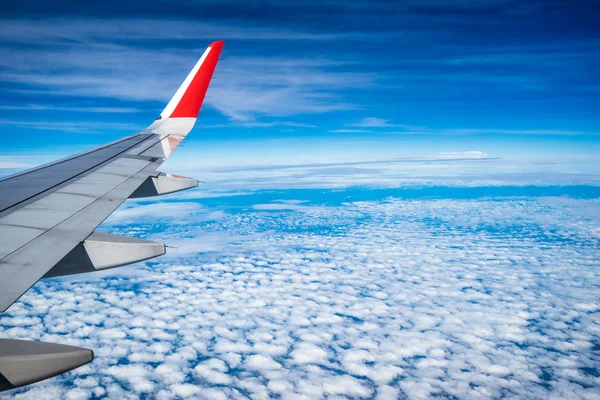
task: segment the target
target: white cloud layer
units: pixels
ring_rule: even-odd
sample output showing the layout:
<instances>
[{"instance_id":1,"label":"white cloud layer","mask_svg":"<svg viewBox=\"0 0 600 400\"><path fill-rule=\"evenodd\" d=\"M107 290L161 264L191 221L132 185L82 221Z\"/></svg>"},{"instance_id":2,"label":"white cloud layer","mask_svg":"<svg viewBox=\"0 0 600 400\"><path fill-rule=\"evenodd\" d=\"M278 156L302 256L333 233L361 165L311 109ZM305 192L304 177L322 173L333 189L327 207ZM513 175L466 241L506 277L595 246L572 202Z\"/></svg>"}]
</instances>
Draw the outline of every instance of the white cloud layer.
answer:
<instances>
[{"instance_id":1,"label":"white cloud layer","mask_svg":"<svg viewBox=\"0 0 600 400\"><path fill-rule=\"evenodd\" d=\"M199 190L181 193L182 198L189 198L206 195L211 192L238 190L307 188L342 188L356 186L383 187L446 186L469 187L494 186L563 185L596 185L600 184L596 158L573 160L544 159L526 160L500 159L479 149L470 151L442 152L430 155L400 158L383 155L379 157L357 157L353 159L333 159L328 162L311 162L263 165L258 164L233 166L210 165L205 161L200 161L201 165L186 157L171 161L168 169L178 171L189 176L196 176L206 182Z\"/></svg>"},{"instance_id":2,"label":"white cloud layer","mask_svg":"<svg viewBox=\"0 0 600 400\"><path fill-rule=\"evenodd\" d=\"M600 339L599 244L600 237L599 200L532 198L465 200L383 200L324 207L301 201L263 201L279 207L229 207L218 219L201 217L217 210L210 207L191 208L198 218L191 218L188 224L162 224L150 218L153 213L125 211L104 228L114 231L130 230L124 220L138 227L135 235L202 243L209 234L236 235L216 252L190 252L138 266L140 273L131 276L111 275L80 280L54 279L38 284L0 318L0 336L64 343L93 348L97 356L93 363L70 373L14 392L22 399L59 398L246 398L429 398L436 396L470 399L491 398L596 398L600 387L598 343ZM169 210L172 219L182 218L190 211L190 203L145 205L145 210Z\"/></svg>"}]
</instances>

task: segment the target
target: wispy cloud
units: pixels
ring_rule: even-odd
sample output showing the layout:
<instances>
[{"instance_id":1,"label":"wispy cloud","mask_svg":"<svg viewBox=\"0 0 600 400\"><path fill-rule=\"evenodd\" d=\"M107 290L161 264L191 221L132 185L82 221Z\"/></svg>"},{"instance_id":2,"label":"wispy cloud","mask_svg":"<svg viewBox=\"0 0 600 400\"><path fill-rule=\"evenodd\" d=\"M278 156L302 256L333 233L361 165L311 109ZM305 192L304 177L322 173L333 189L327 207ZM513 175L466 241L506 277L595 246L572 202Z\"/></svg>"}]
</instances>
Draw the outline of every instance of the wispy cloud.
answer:
<instances>
[{"instance_id":1,"label":"wispy cloud","mask_svg":"<svg viewBox=\"0 0 600 400\"><path fill-rule=\"evenodd\" d=\"M348 124L348 126L356 127L361 128L401 128L405 129L409 131L416 131L424 129L423 127L401 124L393 123L387 119L375 117L366 117L360 120L360 121Z\"/></svg>"},{"instance_id":2,"label":"wispy cloud","mask_svg":"<svg viewBox=\"0 0 600 400\"><path fill-rule=\"evenodd\" d=\"M464 159L473 158L477 159L484 158L488 158L488 153L480 151L466 151L462 152L441 152L436 154L433 158L436 159L450 159L455 158Z\"/></svg>"},{"instance_id":3,"label":"wispy cloud","mask_svg":"<svg viewBox=\"0 0 600 400\"><path fill-rule=\"evenodd\" d=\"M252 40L339 40L347 35L337 33L316 33L292 29L272 28L259 25L241 25L185 20L187 19L149 18L128 19L124 18L114 18L108 19L86 18L77 19L69 18L51 18L37 21L33 23L29 20L14 20L6 19L2 20L3 29L0 35L1 41L29 44L33 41L45 43L60 44L69 44L74 42L85 43L98 43L119 40L131 40L144 41L161 39L180 40L203 39L208 40L223 39Z\"/></svg>"},{"instance_id":4,"label":"wispy cloud","mask_svg":"<svg viewBox=\"0 0 600 400\"><path fill-rule=\"evenodd\" d=\"M483 128L446 128L438 129L427 127L402 124L393 123L389 120L381 118L372 117L368 117L357 122L345 124L352 128L344 128L329 130L333 133L358 133L381 134L404 135L416 134L439 135L468 135L489 134L512 135L538 135L561 136L595 136L600 135L600 131L587 131L573 130L551 129L505 129ZM405 129L399 131L397 128Z\"/></svg>"},{"instance_id":5,"label":"wispy cloud","mask_svg":"<svg viewBox=\"0 0 600 400\"><path fill-rule=\"evenodd\" d=\"M343 128L341 129L334 129L329 132L336 133L360 133L379 134L383 133L387 134L406 135L419 135L429 133L424 130L415 130L417 131L409 130L404 131L392 130L387 130L365 129L356 129L352 128L352 129Z\"/></svg>"},{"instance_id":6,"label":"wispy cloud","mask_svg":"<svg viewBox=\"0 0 600 400\"><path fill-rule=\"evenodd\" d=\"M39 26L19 21L7 21L12 29L6 29L0 36L4 41L4 46L0 46L0 81L24 84L23 91L37 90L48 95L61 95L141 101L166 102L203 50L183 50L174 43L158 51L148 49L144 44L154 36L147 36L150 31L162 39L184 40L204 35L213 37L252 37L253 29L245 29L223 36L208 27L196 26L189 22L174 21L158 24L166 33L164 38L153 28L157 21L97 21L62 20L58 21L41 21ZM301 114L319 114L334 111L355 109L360 107L339 94L345 88L367 88L376 80L376 74L338 70L346 62L326 59L322 57L312 59L285 57L249 56L223 57L206 100L207 104L215 108L234 121L261 124L255 120L261 116L282 117ZM49 50L15 49L13 45L32 40L33 36L58 42ZM115 107L95 107L85 111L114 112ZM300 36L304 40L329 39L328 35ZM281 32L281 40L298 38L293 34ZM29 107L41 109L30 105L5 105L5 107ZM275 30L268 30L273 37L278 37ZM125 36L130 43L121 43ZM258 35L270 36L263 32Z\"/></svg>"},{"instance_id":7,"label":"wispy cloud","mask_svg":"<svg viewBox=\"0 0 600 400\"><path fill-rule=\"evenodd\" d=\"M57 111L78 112L101 113L133 113L140 112L143 110L129 107L86 107L66 106L31 104L26 105L0 105L0 110L30 111Z\"/></svg>"},{"instance_id":8,"label":"wispy cloud","mask_svg":"<svg viewBox=\"0 0 600 400\"><path fill-rule=\"evenodd\" d=\"M33 167L33 164L28 163L24 162L10 161L4 161L0 158L0 169L20 169Z\"/></svg>"},{"instance_id":9,"label":"wispy cloud","mask_svg":"<svg viewBox=\"0 0 600 400\"><path fill-rule=\"evenodd\" d=\"M262 120L240 121L236 121L228 123L222 124L214 124L208 125L200 123L197 123L196 127L197 126L204 129L210 129L231 128L240 126L250 128L261 128L280 127L303 128L316 128L317 125L301 123L291 121L283 120L272 120L268 121Z\"/></svg>"},{"instance_id":10,"label":"wispy cloud","mask_svg":"<svg viewBox=\"0 0 600 400\"><path fill-rule=\"evenodd\" d=\"M0 169L4 169L9 170L6 174L10 173L17 172L17 170L21 170L44 164L48 162L52 159L52 156L40 154L29 154L25 155L0 156Z\"/></svg>"},{"instance_id":11,"label":"wispy cloud","mask_svg":"<svg viewBox=\"0 0 600 400\"><path fill-rule=\"evenodd\" d=\"M99 134L106 133L107 130L120 131L126 131L135 132L140 130L145 127L136 124L122 123L116 123L97 121L26 121L16 120L0 119L0 126L15 126L26 127L38 130L47 130L76 133L88 133Z\"/></svg>"},{"instance_id":12,"label":"wispy cloud","mask_svg":"<svg viewBox=\"0 0 600 400\"><path fill-rule=\"evenodd\" d=\"M154 3L132 16L129 6L111 15L97 12L95 4L82 5L83 11L61 12L41 3L34 16L15 13L0 19L0 85L6 96L0 102L0 111L15 112L6 120L31 119L25 111L62 111L76 120L99 119L86 114L112 114L103 119L123 122L121 114L130 113L132 121L153 118L164 106L207 44L218 38L228 41L206 99L205 124L226 129L226 138L244 136L253 127L252 137L290 130L295 136L369 136L381 134L399 135L398 141L437 135L538 135L571 136L596 135L592 94L598 90L598 81L588 66L597 64L600 44L588 30L593 24L570 24L575 16L586 16L560 4L535 10L535 21L531 21L529 12L511 12L519 7L501 0L480 3L436 0L425 5L417 0L395 4L362 1L347 3L337 1L288 3L275 0L262 2L260 7L233 1L197 3L167 7L166 3ZM581 30L568 35L539 27L553 26L559 9L565 26L580 26Z\"/></svg>"},{"instance_id":13,"label":"wispy cloud","mask_svg":"<svg viewBox=\"0 0 600 400\"><path fill-rule=\"evenodd\" d=\"M450 134L495 134L518 135L535 135L580 136L593 135L591 136L599 135L600 132L594 131L559 130L551 129L488 129L490 128L476 129L470 128L468 129L445 129L440 131L441 133Z\"/></svg>"}]
</instances>

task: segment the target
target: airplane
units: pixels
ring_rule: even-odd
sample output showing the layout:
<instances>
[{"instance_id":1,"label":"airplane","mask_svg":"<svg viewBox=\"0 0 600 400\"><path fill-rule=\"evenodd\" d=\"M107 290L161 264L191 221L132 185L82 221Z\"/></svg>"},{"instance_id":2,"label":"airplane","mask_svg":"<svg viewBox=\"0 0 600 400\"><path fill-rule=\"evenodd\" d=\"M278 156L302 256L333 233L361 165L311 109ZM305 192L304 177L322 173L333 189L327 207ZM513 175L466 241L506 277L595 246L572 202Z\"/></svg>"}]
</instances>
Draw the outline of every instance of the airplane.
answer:
<instances>
[{"instance_id":1,"label":"airplane","mask_svg":"<svg viewBox=\"0 0 600 400\"><path fill-rule=\"evenodd\" d=\"M164 162L184 139L194 126L225 41L216 41L207 48L157 119L142 131L93 149L0 179L0 313L4 312L40 279L104 270L150 259L165 254L166 244L95 231L97 227L127 199L157 196L197 187L199 182L195 179L160 172L156 169ZM63 373L91 362L95 353L90 349L51 343L6 339L0 339L0 391L9 390L43 380Z\"/></svg>"}]
</instances>

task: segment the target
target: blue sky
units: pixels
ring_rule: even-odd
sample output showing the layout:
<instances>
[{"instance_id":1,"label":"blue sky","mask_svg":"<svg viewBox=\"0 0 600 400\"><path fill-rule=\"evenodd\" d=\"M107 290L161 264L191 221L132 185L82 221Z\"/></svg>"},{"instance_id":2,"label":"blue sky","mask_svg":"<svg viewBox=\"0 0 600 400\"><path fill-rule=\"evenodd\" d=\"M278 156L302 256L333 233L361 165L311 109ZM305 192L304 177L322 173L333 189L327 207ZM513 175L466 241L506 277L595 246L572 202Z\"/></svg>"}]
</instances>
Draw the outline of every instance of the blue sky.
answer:
<instances>
[{"instance_id":1,"label":"blue sky","mask_svg":"<svg viewBox=\"0 0 600 400\"><path fill-rule=\"evenodd\" d=\"M178 155L180 162L198 165L309 162L430 156L440 153L476 151L495 157L514 159L594 159L600 148L600 121L597 114L600 76L595 69L600 60L597 20L598 12L591 2L534 1L526 3L499 0L473 1L416 1L401 2L277 2L129 2L126 6L108 1L89 4L4 1L0 13L3 28L0 37L0 123L5 140L0 153L0 166L22 168L110 141L145 127L160 112L205 47L213 40L226 39L226 45L196 129Z\"/></svg>"}]
</instances>

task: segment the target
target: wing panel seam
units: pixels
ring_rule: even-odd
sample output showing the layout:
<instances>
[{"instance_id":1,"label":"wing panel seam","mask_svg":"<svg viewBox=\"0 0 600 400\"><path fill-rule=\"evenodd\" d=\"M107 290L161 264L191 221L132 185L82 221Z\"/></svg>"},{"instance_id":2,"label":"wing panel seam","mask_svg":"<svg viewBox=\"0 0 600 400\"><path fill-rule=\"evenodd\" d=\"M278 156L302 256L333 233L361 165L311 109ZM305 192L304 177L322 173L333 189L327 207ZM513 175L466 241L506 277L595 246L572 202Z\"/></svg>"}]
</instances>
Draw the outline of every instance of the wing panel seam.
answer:
<instances>
[{"instance_id":1,"label":"wing panel seam","mask_svg":"<svg viewBox=\"0 0 600 400\"><path fill-rule=\"evenodd\" d=\"M0 217L4 215L6 211L9 211L14 208L13 212L15 211L25 205L26 205L29 200L34 199L43 194L53 190L56 191L56 188L61 187L78 179L86 175L96 169L107 164L115 159L120 157L124 153L134 147L138 145L142 142L152 137L148 136L137 142L133 144L129 147L109 158L87 169L82 171L66 180L61 182L16 203L11 205L8 207L0 210ZM53 164L48 166L49 167L58 164Z\"/></svg>"},{"instance_id":2,"label":"wing panel seam","mask_svg":"<svg viewBox=\"0 0 600 400\"><path fill-rule=\"evenodd\" d=\"M111 189L100 197L78 194L84 196L89 197L93 197L96 199L90 203L67 218L61 221L55 225L48 229L45 229L26 227L43 231L38 235L20 246L4 256L0 260L0 265L2 261L22 248L26 246L33 241L48 233L66 221L76 216L105 197L118 188L128 182L154 163L150 163L143 167L127 179ZM111 214L109 214L99 223L101 223ZM60 192L67 194L76 194L74 193ZM107 199L110 201L115 201L112 199ZM125 199L119 203L118 207ZM1 224L4 225L10 225L8 224ZM12 226L18 226L17 224Z\"/></svg>"}]
</instances>

